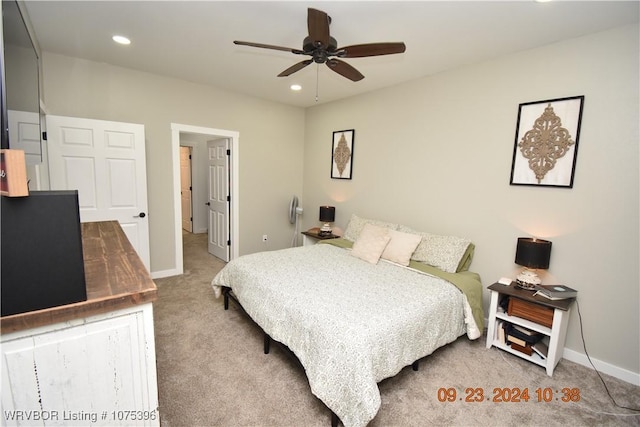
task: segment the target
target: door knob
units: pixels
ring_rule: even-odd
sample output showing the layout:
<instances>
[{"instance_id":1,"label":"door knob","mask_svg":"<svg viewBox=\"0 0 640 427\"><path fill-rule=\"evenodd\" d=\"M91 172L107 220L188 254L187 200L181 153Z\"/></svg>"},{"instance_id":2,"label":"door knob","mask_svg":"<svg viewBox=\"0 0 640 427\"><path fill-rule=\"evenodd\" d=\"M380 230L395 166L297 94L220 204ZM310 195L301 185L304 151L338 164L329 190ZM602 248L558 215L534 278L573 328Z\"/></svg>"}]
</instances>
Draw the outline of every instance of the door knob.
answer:
<instances>
[{"instance_id":1,"label":"door knob","mask_svg":"<svg viewBox=\"0 0 640 427\"><path fill-rule=\"evenodd\" d=\"M133 217L135 218L143 218L147 215L143 212L141 212L137 215Z\"/></svg>"},{"instance_id":2,"label":"door knob","mask_svg":"<svg viewBox=\"0 0 640 427\"><path fill-rule=\"evenodd\" d=\"M210 202L206 202L205 205L210 206Z\"/></svg>"}]
</instances>

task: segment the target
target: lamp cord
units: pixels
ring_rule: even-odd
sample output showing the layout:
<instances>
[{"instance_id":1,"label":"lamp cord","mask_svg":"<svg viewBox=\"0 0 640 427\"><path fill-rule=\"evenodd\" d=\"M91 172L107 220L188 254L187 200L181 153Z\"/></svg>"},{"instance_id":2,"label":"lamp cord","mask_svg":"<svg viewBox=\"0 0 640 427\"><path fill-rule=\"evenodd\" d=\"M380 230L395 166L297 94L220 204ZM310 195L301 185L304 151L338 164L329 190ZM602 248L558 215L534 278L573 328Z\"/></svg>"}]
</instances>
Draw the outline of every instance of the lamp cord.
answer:
<instances>
[{"instance_id":1,"label":"lamp cord","mask_svg":"<svg viewBox=\"0 0 640 427\"><path fill-rule=\"evenodd\" d=\"M585 354L589 362L601 381L609 397L613 403L617 407L634 411L640 412L640 408L635 408L622 405L618 404L614 398L611 394L604 380L599 372L596 368L591 359L587 351L585 338L584 335L582 317L579 304L576 297L576 303L579 319L582 342Z\"/></svg>"}]
</instances>

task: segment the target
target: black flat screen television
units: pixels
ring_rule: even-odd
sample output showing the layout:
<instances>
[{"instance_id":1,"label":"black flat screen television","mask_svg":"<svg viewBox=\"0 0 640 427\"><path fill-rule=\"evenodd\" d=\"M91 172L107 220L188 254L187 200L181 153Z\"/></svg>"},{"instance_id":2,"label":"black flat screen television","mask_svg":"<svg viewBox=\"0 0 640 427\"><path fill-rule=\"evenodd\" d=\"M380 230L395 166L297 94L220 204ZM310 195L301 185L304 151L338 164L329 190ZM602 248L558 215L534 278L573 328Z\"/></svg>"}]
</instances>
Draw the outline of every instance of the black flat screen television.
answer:
<instances>
[{"instance_id":1,"label":"black flat screen television","mask_svg":"<svg viewBox=\"0 0 640 427\"><path fill-rule=\"evenodd\" d=\"M1 260L0 283L1 315L5 316L58 306L87 300L78 197L78 191L73 191L32 191L28 197L0 197Z\"/></svg>"}]
</instances>

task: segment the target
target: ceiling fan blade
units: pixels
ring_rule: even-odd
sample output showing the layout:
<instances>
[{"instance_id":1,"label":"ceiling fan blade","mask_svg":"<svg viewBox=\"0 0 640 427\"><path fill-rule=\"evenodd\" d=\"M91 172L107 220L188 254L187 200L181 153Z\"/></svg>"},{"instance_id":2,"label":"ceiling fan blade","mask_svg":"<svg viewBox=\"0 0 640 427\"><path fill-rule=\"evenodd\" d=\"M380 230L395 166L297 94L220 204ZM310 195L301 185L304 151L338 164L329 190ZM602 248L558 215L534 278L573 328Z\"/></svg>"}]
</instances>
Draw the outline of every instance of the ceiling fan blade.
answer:
<instances>
[{"instance_id":1,"label":"ceiling fan blade","mask_svg":"<svg viewBox=\"0 0 640 427\"><path fill-rule=\"evenodd\" d=\"M239 45L254 47L270 49L290 52L296 54L305 54L302 50L291 48L271 45L259 43L240 41L234 41L234 44Z\"/></svg>"},{"instance_id":2,"label":"ceiling fan blade","mask_svg":"<svg viewBox=\"0 0 640 427\"><path fill-rule=\"evenodd\" d=\"M338 50L340 58L347 58L366 57L401 53L405 52L406 48L405 44L402 42L390 42L386 43L376 43L355 45L343 47Z\"/></svg>"},{"instance_id":3,"label":"ceiling fan blade","mask_svg":"<svg viewBox=\"0 0 640 427\"><path fill-rule=\"evenodd\" d=\"M359 71L347 63L338 59L334 59L327 60L326 64L331 70L353 81L360 81L365 77Z\"/></svg>"},{"instance_id":4,"label":"ceiling fan blade","mask_svg":"<svg viewBox=\"0 0 640 427\"><path fill-rule=\"evenodd\" d=\"M283 71L279 74L278 73L278 77L283 77L288 76L298 71L312 63L314 61L311 59L309 60L302 61Z\"/></svg>"},{"instance_id":5,"label":"ceiling fan blade","mask_svg":"<svg viewBox=\"0 0 640 427\"><path fill-rule=\"evenodd\" d=\"M329 45L330 39L330 34L329 30L330 18L325 12L312 8L308 8L308 30L310 39L316 48L318 47L325 48Z\"/></svg>"}]
</instances>

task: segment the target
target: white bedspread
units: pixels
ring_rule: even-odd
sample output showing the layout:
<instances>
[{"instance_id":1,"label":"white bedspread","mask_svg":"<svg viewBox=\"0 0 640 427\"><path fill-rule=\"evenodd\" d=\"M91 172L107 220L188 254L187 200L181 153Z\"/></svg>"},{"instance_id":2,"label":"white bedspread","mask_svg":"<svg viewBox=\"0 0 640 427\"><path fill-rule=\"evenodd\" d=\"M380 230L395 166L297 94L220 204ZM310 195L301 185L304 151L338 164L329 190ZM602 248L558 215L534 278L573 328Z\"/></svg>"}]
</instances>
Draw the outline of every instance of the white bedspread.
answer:
<instances>
[{"instance_id":1,"label":"white bedspread","mask_svg":"<svg viewBox=\"0 0 640 427\"><path fill-rule=\"evenodd\" d=\"M347 250L329 245L316 245L242 256L232 261L216 275L212 282L216 296L220 296L220 286L230 287L248 314L272 338L287 345L297 356L304 367L313 393L325 403L341 420L345 426L364 426L375 417L381 403L377 382L396 374L404 367L465 334L465 297L456 287L444 280L384 262L373 265L351 256Z\"/></svg>"}]
</instances>

